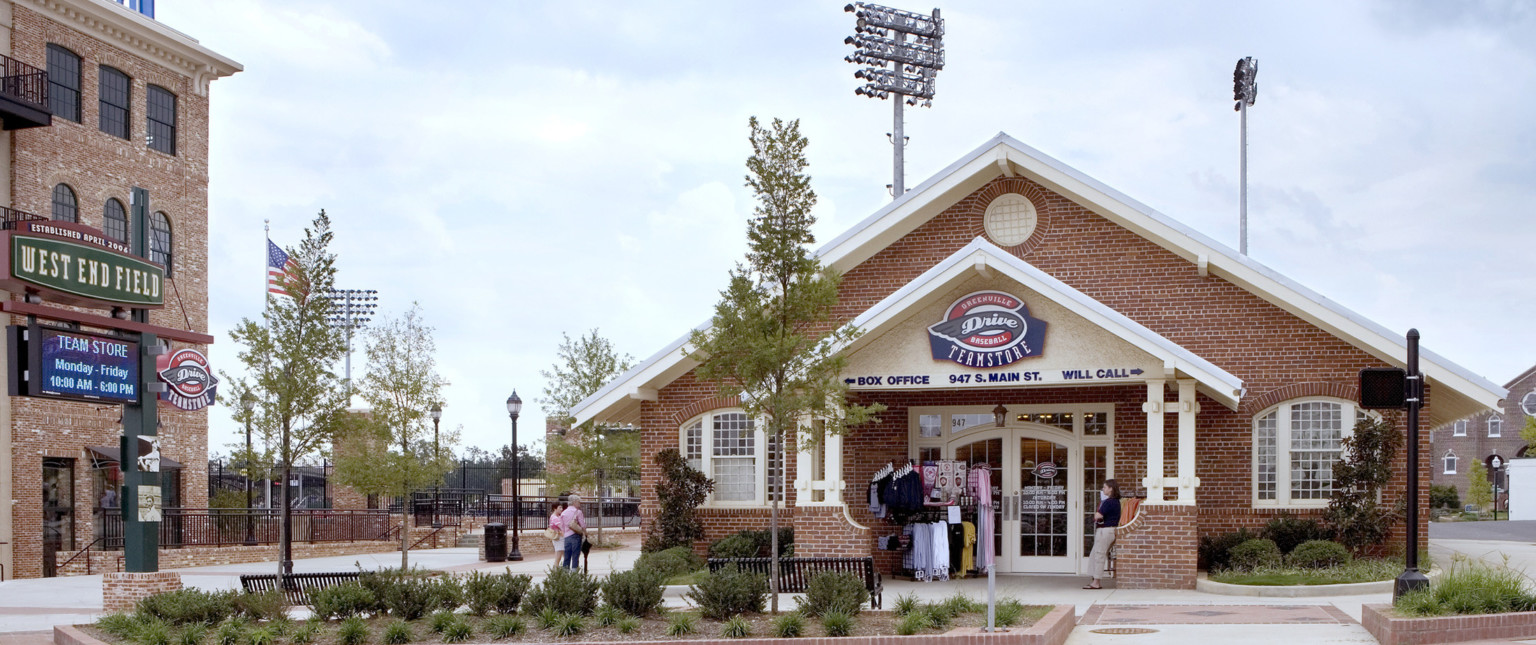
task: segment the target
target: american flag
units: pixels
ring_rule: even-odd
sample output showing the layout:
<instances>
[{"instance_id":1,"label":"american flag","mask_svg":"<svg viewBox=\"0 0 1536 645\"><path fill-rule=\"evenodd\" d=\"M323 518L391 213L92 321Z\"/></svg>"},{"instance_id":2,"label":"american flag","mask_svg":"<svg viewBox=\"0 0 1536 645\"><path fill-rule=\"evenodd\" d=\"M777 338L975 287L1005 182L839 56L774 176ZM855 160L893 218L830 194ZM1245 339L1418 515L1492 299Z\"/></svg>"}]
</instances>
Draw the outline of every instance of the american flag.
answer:
<instances>
[{"instance_id":1,"label":"american flag","mask_svg":"<svg viewBox=\"0 0 1536 645\"><path fill-rule=\"evenodd\" d=\"M270 294L291 296L286 287L288 272L293 263L288 254L268 239L268 248L267 289Z\"/></svg>"}]
</instances>

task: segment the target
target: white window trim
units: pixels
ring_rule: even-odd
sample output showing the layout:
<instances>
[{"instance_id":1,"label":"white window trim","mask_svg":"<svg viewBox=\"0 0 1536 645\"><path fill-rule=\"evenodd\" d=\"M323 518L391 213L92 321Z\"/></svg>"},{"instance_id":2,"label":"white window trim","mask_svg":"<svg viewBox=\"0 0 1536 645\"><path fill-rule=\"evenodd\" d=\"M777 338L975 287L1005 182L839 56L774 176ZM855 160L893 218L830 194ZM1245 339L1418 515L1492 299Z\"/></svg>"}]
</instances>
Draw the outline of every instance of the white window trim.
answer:
<instances>
[{"instance_id":1,"label":"white window trim","mask_svg":"<svg viewBox=\"0 0 1536 645\"><path fill-rule=\"evenodd\" d=\"M1486 422L1487 428L1487 437L1492 438L1501 438L1502 434L1502 418L1497 415L1491 415Z\"/></svg>"},{"instance_id":2,"label":"white window trim","mask_svg":"<svg viewBox=\"0 0 1536 645\"><path fill-rule=\"evenodd\" d=\"M1458 459L1453 450L1448 450L1442 458L1442 474L1451 475L1457 474L1457 469L1459 465Z\"/></svg>"},{"instance_id":3,"label":"white window trim","mask_svg":"<svg viewBox=\"0 0 1536 645\"><path fill-rule=\"evenodd\" d=\"M1294 405L1315 402L1324 402L1340 405L1342 425L1340 437L1341 441L1352 436L1356 418L1361 411L1355 402L1329 397L1305 397L1283 401L1262 411L1250 418L1249 433L1251 446L1250 461L1250 484L1252 505L1257 508L1276 508L1309 509L1326 508L1330 502L1328 498L1295 500L1291 499L1291 460L1289 410ZM1256 439L1258 421L1271 413L1277 413L1276 424L1276 471L1275 475L1276 499L1260 499L1259 494L1259 464L1258 443ZM1374 417L1375 413L1365 412Z\"/></svg>"},{"instance_id":4,"label":"white window trim","mask_svg":"<svg viewBox=\"0 0 1536 645\"><path fill-rule=\"evenodd\" d=\"M764 429L765 425L761 419L755 419L753 425L754 430L755 498L750 501L716 501L712 492L706 499L703 506L714 508L759 508L768 506L767 485L768 441ZM706 412L685 421L678 429L679 447L685 459L687 455L687 429L696 422L702 423L701 444L701 459L700 470L713 481L713 419L715 415L736 413L740 414L744 412L741 408L723 408Z\"/></svg>"},{"instance_id":5,"label":"white window trim","mask_svg":"<svg viewBox=\"0 0 1536 645\"><path fill-rule=\"evenodd\" d=\"M1453 427L1453 436L1459 437L1463 437L1467 435L1467 422L1465 419L1454 422Z\"/></svg>"}]
</instances>

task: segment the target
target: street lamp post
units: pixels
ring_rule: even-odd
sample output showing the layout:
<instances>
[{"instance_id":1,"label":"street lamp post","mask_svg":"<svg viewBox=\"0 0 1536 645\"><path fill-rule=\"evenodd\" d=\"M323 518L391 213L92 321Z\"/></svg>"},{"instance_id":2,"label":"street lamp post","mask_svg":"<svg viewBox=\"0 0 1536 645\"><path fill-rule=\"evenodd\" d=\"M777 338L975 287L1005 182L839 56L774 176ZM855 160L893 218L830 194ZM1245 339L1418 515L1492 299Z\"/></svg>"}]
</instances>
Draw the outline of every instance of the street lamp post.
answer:
<instances>
[{"instance_id":1,"label":"street lamp post","mask_svg":"<svg viewBox=\"0 0 1536 645\"><path fill-rule=\"evenodd\" d=\"M520 504L521 492L520 469L520 456L517 435L517 422L522 406L522 401L514 390L505 403L511 420L512 438L513 515L511 548L508 554L508 561L522 561L519 546L519 531L522 518Z\"/></svg>"},{"instance_id":2,"label":"street lamp post","mask_svg":"<svg viewBox=\"0 0 1536 645\"><path fill-rule=\"evenodd\" d=\"M255 545L253 503L253 493L251 483L253 454L252 439L251 416L255 408L256 398L247 392L241 397L240 404L245 416L245 435L246 453L243 468L244 489L246 500L246 510L245 519L247 524L245 541L246 545Z\"/></svg>"},{"instance_id":3,"label":"street lamp post","mask_svg":"<svg viewBox=\"0 0 1536 645\"><path fill-rule=\"evenodd\" d=\"M430 413L434 426L434 459L433 468L435 469L440 458L439 423L442 416L442 410L440 404L434 403ZM440 484L434 486L432 526L435 530L443 527L439 514L440 494Z\"/></svg>"}]
</instances>

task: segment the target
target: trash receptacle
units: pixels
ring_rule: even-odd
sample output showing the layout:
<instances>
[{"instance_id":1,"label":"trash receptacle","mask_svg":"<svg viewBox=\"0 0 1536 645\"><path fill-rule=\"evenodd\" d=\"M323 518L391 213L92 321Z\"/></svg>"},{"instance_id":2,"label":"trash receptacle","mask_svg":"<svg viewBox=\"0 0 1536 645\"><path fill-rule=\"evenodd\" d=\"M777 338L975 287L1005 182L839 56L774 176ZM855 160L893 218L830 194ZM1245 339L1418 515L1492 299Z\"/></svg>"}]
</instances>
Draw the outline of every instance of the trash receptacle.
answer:
<instances>
[{"instance_id":1,"label":"trash receptacle","mask_svg":"<svg viewBox=\"0 0 1536 645\"><path fill-rule=\"evenodd\" d=\"M484 528L484 545L487 562L505 562L507 557L507 533L506 526L501 523L487 523Z\"/></svg>"}]
</instances>

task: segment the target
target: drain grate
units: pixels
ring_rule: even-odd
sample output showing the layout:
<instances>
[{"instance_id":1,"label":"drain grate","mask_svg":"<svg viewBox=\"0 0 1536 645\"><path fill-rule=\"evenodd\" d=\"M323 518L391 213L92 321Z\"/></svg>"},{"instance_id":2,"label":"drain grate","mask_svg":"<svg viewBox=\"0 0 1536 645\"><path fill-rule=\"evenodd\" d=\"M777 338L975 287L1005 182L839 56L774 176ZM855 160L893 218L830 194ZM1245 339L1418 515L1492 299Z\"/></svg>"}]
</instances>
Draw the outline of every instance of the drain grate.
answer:
<instances>
[{"instance_id":1,"label":"drain grate","mask_svg":"<svg viewBox=\"0 0 1536 645\"><path fill-rule=\"evenodd\" d=\"M1109 628L1092 629L1091 633L1099 634L1122 635L1134 635L1155 633L1160 631L1156 629L1137 627L1113 627Z\"/></svg>"}]
</instances>

